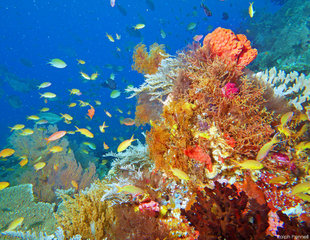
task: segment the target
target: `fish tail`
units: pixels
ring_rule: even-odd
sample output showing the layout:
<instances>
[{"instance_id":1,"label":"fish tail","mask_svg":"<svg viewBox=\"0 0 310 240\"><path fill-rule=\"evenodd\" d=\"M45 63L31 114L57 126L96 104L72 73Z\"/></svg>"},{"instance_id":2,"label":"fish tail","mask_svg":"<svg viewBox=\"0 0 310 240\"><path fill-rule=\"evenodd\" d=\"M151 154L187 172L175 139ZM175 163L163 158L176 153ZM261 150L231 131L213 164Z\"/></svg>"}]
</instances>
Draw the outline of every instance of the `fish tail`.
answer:
<instances>
[{"instance_id":1,"label":"fish tail","mask_svg":"<svg viewBox=\"0 0 310 240\"><path fill-rule=\"evenodd\" d=\"M121 187L116 185L117 189L118 189L117 193L118 193L122 192L122 188Z\"/></svg>"},{"instance_id":2,"label":"fish tail","mask_svg":"<svg viewBox=\"0 0 310 240\"><path fill-rule=\"evenodd\" d=\"M50 140L47 138L44 139L48 142L46 143L49 144Z\"/></svg>"}]
</instances>

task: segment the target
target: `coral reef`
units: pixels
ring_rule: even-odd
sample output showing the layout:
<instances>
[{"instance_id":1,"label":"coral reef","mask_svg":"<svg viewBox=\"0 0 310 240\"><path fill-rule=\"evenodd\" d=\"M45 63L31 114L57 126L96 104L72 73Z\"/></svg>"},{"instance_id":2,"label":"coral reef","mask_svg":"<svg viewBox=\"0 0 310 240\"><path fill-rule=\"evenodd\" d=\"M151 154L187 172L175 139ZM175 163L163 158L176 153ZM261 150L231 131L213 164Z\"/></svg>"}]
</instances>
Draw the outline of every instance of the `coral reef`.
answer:
<instances>
[{"instance_id":1,"label":"coral reef","mask_svg":"<svg viewBox=\"0 0 310 240\"><path fill-rule=\"evenodd\" d=\"M142 144L138 139L136 145L132 145L124 151L122 152L116 153L110 152L103 155L103 157L114 157L114 159L112 163L111 164L111 169L110 169L107 177L111 178L117 176L120 171L129 167L133 169L140 170L147 169L152 170L153 168L153 162L149 159L148 146L144 144Z\"/></svg>"},{"instance_id":2,"label":"coral reef","mask_svg":"<svg viewBox=\"0 0 310 240\"><path fill-rule=\"evenodd\" d=\"M132 68L140 73L149 74L154 74L156 73L161 62L161 61L169 56L165 51L164 49L164 45L159 45L156 43L152 44L149 48L150 49L148 54L145 44L140 43L135 47L133 56L133 60L134 64L133 63Z\"/></svg>"},{"instance_id":3,"label":"coral reef","mask_svg":"<svg viewBox=\"0 0 310 240\"><path fill-rule=\"evenodd\" d=\"M199 232L199 239L265 239L265 232L268 227L268 215L269 209L266 203L262 205L253 200L248 200L247 195L243 192L238 192L235 186L233 185L229 187L215 181L214 189L204 188L204 191L197 191L196 202L187 210L182 209L182 213Z\"/></svg>"},{"instance_id":4,"label":"coral reef","mask_svg":"<svg viewBox=\"0 0 310 240\"><path fill-rule=\"evenodd\" d=\"M150 74L146 74L144 83L138 88L130 86L131 87L126 88L126 92L134 92L127 98L131 98L138 95L142 93L147 93L150 97L150 102L157 99L161 99L168 95L172 90L173 84L173 80L178 76L178 72L182 64L179 58L168 58L162 59L159 63L158 69L156 73Z\"/></svg>"},{"instance_id":5,"label":"coral reef","mask_svg":"<svg viewBox=\"0 0 310 240\"><path fill-rule=\"evenodd\" d=\"M96 168L94 163L90 162L87 169L82 169L81 164L76 161L72 150L69 151L69 143L66 137L52 143L46 144L45 138L53 133L57 131L57 126L49 125L48 129L35 127L33 135L26 136L22 136L17 133L13 133L9 138L9 142L14 148L17 156L26 156L29 162L25 167L16 172L15 183L32 183L33 185L34 193L39 200L47 202L55 202L56 200L55 189L67 189L72 187L72 181L76 182L78 185L77 191L86 187L96 178ZM46 166L42 170L35 172L33 165L38 162L46 162ZM54 146L58 146L62 147L62 152L52 153L48 150Z\"/></svg>"},{"instance_id":6,"label":"coral reef","mask_svg":"<svg viewBox=\"0 0 310 240\"><path fill-rule=\"evenodd\" d=\"M18 239L37 240L64 240L65 238L64 234L63 233L63 229L59 227L58 227L54 234L50 235L44 232L39 232L41 233L37 234L34 232L29 231L25 232L19 231L10 231L2 232L1 234L12 239L16 238ZM80 240L81 238L81 236L80 235L76 235L69 239L72 240Z\"/></svg>"},{"instance_id":7,"label":"coral reef","mask_svg":"<svg viewBox=\"0 0 310 240\"><path fill-rule=\"evenodd\" d=\"M305 76L304 74L300 74L295 71L287 74L283 71L278 71L274 66L273 68L265 70L265 72L260 72L253 74L257 79L264 82L268 84L272 87L274 94L277 96L285 97L291 105L292 104L297 109L301 111L304 110L304 105L308 105L310 100L310 78Z\"/></svg>"},{"instance_id":8,"label":"coral reef","mask_svg":"<svg viewBox=\"0 0 310 240\"><path fill-rule=\"evenodd\" d=\"M135 123L137 126L146 124L151 120L153 121L158 119L162 111L162 102L172 90L173 86L173 81L177 78L179 69L182 65L179 58L166 58L161 60L159 64L158 71L153 74L145 74L145 82L138 88L131 86L126 88L125 92L132 92L132 94L127 98L131 98L135 96L139 96L135 114Z\"/></svg>"},{"instance_id":9,"label":"coral reef","mask_svg":"<svg viewBox=\"0 0 310 240\"><path fill-rule=\"evenodd\" d=\"M53 233L55 229L56 220L53 214L54 210L55 204L51 204L42 202L35 202L33 191L33 186L30 184L17 185L19 186L10 187L0 191L0 213L1 217L0 220L1 231L5 231L8 225L14 220L19 217L24 217L23 225L18 230L27 230L31 229L33 231L39 232L43 231L49 234Z\"/></svg>"},{"instance_id":10,"label":"coral reef","mask_svg":"<svg viewBox=\"0 0 310 240\"><path fill-rule=\"evenodd\" d=\"M64 229L64 234L66 239L80 233L83 239L103 239L106 237L110 237L109 234L114 223L115 216L114 211L109 202L102 202L100 197L104 194L104 190L108 187L106 187L105 183L100 183L99 181L95 181L90 189L82 193L77 194L73 197L63 195L63 206L61 206L56 215L57 223L59 225Z\"/></svg>"}]
</instances>

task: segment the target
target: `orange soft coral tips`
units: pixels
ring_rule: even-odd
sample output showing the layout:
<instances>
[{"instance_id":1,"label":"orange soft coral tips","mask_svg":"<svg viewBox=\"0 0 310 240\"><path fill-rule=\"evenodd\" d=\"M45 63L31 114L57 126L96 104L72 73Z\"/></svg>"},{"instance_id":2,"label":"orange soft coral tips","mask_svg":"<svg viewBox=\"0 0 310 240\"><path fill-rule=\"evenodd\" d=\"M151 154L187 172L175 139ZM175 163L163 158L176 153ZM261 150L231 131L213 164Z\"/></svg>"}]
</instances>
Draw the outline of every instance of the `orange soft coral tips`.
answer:
<instances>
[{"instance_id":1,"label":"orange soft coral tips","mask_svg":"<svg viewBox=\"0 0 310 240\"><path fill-rule=\"evenodd\" d=\"M238 69L241 70L256 58L257 54L257 50L252 48L249 41L245 35L241 34L235 35L231 30L222 28L219 27L205 37L203 43L203 48L210 52L212 59L217 55L221 59L226 63L236 64Z\"/></svg>"}]
</instances>

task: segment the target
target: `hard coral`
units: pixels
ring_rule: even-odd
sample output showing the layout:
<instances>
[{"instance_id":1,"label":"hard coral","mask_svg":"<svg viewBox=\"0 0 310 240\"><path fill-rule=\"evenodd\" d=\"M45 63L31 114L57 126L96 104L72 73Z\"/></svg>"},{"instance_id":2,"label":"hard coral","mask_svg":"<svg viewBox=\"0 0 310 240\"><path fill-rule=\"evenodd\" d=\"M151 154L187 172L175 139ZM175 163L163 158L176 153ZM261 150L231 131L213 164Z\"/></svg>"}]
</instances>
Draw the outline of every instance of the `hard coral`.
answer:
<instances>
[{"instance_id":1,"label":"hard coral","mask_svg":"<svg viewBox=\"0 0 310 240\"><path fill-rule=\"evenodd\" d=\"M239 70L241 70L255 59L257 55L257 50L251 48L250 41L246 37L246 36L241 34L235 35L231 30L222 28L219 27L211 33L207 35L204 39L203 44L203 49L208 51L212 57L219 56L221 60L228 64L232 64L236 65Z\"/></svg>"},{"instance_id":2,"label":"hard coral","mask_svg":"<svg viewBox=\"0 0 310 240\"><path fill-rule=\"evenodd\" d=\"M238 193L237 188L233 185L229 187L215 181L215 185L214 189L204 188L204 191L197 191L196 203L192 205L189 211L182 209L181 212L199 232L199 239L239 239L265 239L265 232L268 227L268 215L269 209L266 204L262 205L253 200L248 201L248 197L243 191Z\"/></svg>"}]
</instances>

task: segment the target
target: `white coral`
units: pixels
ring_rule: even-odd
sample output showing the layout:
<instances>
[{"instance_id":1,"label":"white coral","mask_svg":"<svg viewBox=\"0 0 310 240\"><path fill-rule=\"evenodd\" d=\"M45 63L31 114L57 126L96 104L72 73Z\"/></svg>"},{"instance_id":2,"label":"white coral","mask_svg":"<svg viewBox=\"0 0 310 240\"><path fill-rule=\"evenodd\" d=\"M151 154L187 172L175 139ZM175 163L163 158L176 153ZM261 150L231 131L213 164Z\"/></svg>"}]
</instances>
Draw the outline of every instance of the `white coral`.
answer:
<instances>
[{"instance_id":1,"label":"white coral","mask_svg":"<svg viewBox=\"0 0 310 240\"><path fill-rule=\"evenodd\" d=\"M274 94L278 96L282 96L287 98L290 104L294 105L298 110L303 110L302 104L306 102L310 101L310 80L309 76L307 77L303 74L299 74L298 72L294 71L288 74L281 70L279 71L274 67L269 70L268 69L263 72L259 72L253 75L255 77L259 80L264 82L268 84L273 88Z\"/></svg>"}]
</instances>

